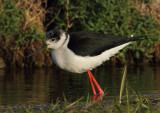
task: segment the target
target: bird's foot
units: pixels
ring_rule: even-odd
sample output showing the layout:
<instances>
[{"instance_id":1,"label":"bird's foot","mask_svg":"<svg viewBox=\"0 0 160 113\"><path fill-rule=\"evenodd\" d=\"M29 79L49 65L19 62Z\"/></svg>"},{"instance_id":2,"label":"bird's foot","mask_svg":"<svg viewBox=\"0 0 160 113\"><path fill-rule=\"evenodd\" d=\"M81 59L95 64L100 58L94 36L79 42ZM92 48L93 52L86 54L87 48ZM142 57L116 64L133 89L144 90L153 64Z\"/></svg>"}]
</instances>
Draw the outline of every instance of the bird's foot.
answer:
<instances>
[{"instance_id":1,"label":"bird's foot","mask_svg":"<svg viewBox=\"0 0 160 113\"><path fill-rule=\"evenodd\" d=\"M92 97L92 101L102 101L102 99L103 95L95 95Z\"/></svg>"}]
</instances>

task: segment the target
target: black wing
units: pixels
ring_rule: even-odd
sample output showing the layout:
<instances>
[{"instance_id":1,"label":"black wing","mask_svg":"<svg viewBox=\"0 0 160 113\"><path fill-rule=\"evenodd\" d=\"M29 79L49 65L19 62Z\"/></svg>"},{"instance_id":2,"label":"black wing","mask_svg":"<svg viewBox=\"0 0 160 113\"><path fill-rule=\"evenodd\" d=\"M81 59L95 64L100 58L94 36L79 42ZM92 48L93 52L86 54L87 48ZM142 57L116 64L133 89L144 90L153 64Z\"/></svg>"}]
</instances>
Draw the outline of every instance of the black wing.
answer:
<instances>
[{"instance_id":1,"label":"black wing","mask_svg":"<svg viewBox=\"0 0 160 113\"><path fill-rule=\"evenodd\" d=\"M76 54L82 56L95 56L100 54L106 50L107 50L120 45L128 42L133 41L141 37L131 38L127 38L111 35L107 35L99 33L91 32L87 32L79 31L81 32L76 32L70 33L70 40L68 45L68 49L69 48Z\"/></svg>"}]
</instances>

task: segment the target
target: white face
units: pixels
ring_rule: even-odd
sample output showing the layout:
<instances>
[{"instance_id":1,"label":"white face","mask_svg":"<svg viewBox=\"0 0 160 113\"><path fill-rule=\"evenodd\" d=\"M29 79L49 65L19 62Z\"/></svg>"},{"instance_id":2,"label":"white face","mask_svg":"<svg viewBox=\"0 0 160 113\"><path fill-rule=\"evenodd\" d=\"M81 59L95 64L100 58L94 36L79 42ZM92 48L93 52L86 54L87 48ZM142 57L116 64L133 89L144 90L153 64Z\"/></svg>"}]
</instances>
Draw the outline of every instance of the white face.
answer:
<instances>
[{"instance_id":1,"label":"white face","mask_svg":"<svg viewBox=\"0 0 160 113\"><path fill-rule=\"evenodd\" d=\"M64 31L60 29L56 29L58 30L52 30L48 32L47 32L46 36L46 40L47 48L56 49L57 49L63 46L64 43L66 39L66 35Z\"/></svg>"}]
</instances>

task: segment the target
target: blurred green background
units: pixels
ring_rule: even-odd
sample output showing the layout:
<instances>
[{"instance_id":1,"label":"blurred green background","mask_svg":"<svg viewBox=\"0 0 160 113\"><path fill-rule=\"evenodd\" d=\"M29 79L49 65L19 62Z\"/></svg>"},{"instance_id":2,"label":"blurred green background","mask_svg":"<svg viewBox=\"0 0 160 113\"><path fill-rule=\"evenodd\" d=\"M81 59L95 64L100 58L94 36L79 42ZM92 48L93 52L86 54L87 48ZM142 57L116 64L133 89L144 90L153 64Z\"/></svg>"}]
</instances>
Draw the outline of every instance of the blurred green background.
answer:
<instances>
[{"instance_id":1,"label":"blurred green background","mask_svg":"<svg viewBox=\"0 0 160 113\"><path fill-rule=\"evenodd\" d=\"M59 0L55 1L51 0L11 0L0 0L0 61L0 68L7 67L36 67L49 66L53 65L52 61L50 57L50 51L47 49L40 52L28 59L25 57L40 47L44 43L44 39L46 31L53 29L57 29L61 28L68 32L79 31L91 31L100 32L106 34L112 34L127 37L129 38L135 36L146 36L148 38L134 42L133 44L127 47L117 55L110 60L109 63L114 64L122 64L126 63L131 64L147 63L152 64L158 64L160 61L160 44L159 40L160 36L160 0L95 0Z\"/></svg>"}]
</instances>

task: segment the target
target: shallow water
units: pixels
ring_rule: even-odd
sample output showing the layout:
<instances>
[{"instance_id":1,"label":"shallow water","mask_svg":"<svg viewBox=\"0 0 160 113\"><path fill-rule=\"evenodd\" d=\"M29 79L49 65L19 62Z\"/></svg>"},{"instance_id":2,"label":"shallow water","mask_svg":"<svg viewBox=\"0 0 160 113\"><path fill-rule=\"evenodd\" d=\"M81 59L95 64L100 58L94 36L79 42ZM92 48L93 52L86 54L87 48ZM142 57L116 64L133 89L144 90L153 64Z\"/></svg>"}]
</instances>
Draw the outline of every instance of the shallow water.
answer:
<instances>
[{"instance_id":1,"label":"shallow water","mask_svg":"<svg viewBox=\"0 0 160 113\"><path fill-rule=\"evenodd\" d=\"M87 73L81 74L75 74L64 71L58 68L44 68L31 70L29 69L21 70L23 69L17 69L13 70L7 69L0 69L0 105L19 105L32 104L30 103L37 104L44 104L54 102L58 99L63 99L63 95L70 101L74 101L83 96L87 98L88 94L92 95L92 92L90 84ZM160 66L146 66L128 66L127 73L127 80L128 86L131 90L140 92L140 94L145 94L151 96L160 96ZM102 88L105 89L106 96L117 96L119 95L121 80L123 72L123 67L102 66L93 71L95 77Z\"/></svg>"}]
</instances>

